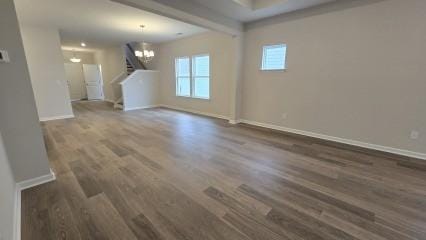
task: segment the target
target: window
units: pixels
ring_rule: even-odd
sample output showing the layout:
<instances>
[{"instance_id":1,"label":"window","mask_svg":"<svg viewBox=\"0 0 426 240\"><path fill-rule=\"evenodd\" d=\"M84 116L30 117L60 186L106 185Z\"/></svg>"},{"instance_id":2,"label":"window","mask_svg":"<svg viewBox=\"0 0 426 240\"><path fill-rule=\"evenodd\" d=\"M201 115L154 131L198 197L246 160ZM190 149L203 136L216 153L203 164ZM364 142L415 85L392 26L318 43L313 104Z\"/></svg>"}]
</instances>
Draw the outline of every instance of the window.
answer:
<instances>
[{"instance_id":1,"label":"window","mask_svg":"<svg viewBox=\"0 0 426 240\"><path fill-rule=\"evenodd\" d=\"M209 83L210 76L209 63L209 58L208 54L203 56L195 56L192 58L193 70L193 81L194 91L193 96L198 98L202 98L209 99L210 96L209 91L210 84Z\"/></svg>"},{"instance_id":2,"label":"window","mask_svg":"<svg viewBox=\"0 0 426 240\"><path fill-rule=\"evenodd\" d=\"M286 56L287 46L284 44L280 44L276 45L268 45L263 47L262 66L261 70L282 70L286 69Z\"/></svg>"},{"instance_id":3,"label":"window","mask_svg":"<svg viewBox=\"0 0 426 240\"><path fill-rule=\"evenodd\" d=\"M175 62L176 78L176 95L195 98L210 99L210 64L209 55L198 55L191 58L187 57L183 57L177 58Z\"/></svg>"},{"instance_id":4,"label":"window","mask_svg":"<svg viewBox=\"0 0 426 240\"><path fill-rule=\"evenodd\" d=\"M190 97L191 95L191 86L190 63L190 59L189 57L185 57L183 58L177 58L175 63L176 79L176 92L177 96L185 96Z\"/></svg>"}]
</instances>

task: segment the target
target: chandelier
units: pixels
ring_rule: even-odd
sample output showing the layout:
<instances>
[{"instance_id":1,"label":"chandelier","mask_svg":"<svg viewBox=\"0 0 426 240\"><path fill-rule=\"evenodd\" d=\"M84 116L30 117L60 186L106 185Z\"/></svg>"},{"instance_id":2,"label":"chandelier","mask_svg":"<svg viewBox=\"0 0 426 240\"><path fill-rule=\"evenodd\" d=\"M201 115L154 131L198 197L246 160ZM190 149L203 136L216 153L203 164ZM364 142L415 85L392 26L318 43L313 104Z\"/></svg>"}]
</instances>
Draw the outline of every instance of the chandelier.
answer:
<instances>
[{"instance_id":1,"label":"chandelier","mask_svg":"<svg viewBox=\"0 0 426 240\"><path fill-rule=\"evenodd\" d=\"M137 50L136 52L135 50L135 56L139 58L142 62L147 63L151 61L154 57L154 55L155 55L153 50L149 50L145 49L145 44L146 43L142 42L142 51ZM142 33L145 27L144 25L140 25L140 26L142 30Z\"/></svg>"},{"instance_id":2,"label":"chandelier","mask_svg":"<svg viewBox=\"0 0 426 240\"><path fill-rule=\"evenodd\" d=\"M74 49L73 50L73 57L71 58L70 59L71 62L76 63L80 63L81 62L81 58L78 58L76 57Z\"/></svg>"}]
</instances>

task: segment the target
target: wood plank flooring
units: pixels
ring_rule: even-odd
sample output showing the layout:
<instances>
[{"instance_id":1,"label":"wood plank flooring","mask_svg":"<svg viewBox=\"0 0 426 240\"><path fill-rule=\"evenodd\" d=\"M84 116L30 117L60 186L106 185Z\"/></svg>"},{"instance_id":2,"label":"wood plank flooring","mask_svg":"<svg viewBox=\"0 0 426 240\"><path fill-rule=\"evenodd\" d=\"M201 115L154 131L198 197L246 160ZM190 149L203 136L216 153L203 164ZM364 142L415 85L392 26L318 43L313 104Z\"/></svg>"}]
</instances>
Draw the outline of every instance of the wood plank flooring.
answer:
<instances>
[{"instance_id":1,"label":"wood plank flooring","mask_svg":"<svg viewBox=\"0 0 426 240\"><path fill-rule=\"evenodd\" d=\"M22 240L72 239L100 239L123 240L142 239L165 240L280 240L322 239L397 240L426 239L426 162L329 142L241 125L233 126L224 121L160 108L127 112L113 111L110 104L102 102L75 102L73 106L76 118L43 123L43 130L51 166L57 177L56 181L26 190L22 194Z\"/></svg>"}]
</instances>

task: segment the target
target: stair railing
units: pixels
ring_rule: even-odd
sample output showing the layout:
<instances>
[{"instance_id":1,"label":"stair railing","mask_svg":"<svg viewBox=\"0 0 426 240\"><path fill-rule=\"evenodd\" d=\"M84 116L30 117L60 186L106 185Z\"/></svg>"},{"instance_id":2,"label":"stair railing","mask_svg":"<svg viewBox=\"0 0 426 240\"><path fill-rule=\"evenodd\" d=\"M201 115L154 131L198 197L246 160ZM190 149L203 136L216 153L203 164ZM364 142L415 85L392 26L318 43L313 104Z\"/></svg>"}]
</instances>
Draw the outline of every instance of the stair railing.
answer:
<instances>
[{"instance_id":1,"label":"stair railing","mask_svg":"<svg viewBox=\"0 0 426 240\"><path fill-rule=\"evenodd\" d=\"M119 100L122 96L122 91L120 83L121 82L126 79L127 75L127 73L126 72L122 72L114 78L113 79L110 83L112 89L113 97L114 98L113 101L115 102Z\"/></svg>"},{"instance_id":2,"label":"stair railing","mask_svg":"<svg viewBox=\"0 0 426 240\"><path fill-rule=\"evenodd\" d=\"M128 61L136 71L138 69L142 69L146 70L147 69L143 62L142 62L135 56L135 52L132 46L128 43L125 48L126 58Z\"/></svg>"}]
</instances>

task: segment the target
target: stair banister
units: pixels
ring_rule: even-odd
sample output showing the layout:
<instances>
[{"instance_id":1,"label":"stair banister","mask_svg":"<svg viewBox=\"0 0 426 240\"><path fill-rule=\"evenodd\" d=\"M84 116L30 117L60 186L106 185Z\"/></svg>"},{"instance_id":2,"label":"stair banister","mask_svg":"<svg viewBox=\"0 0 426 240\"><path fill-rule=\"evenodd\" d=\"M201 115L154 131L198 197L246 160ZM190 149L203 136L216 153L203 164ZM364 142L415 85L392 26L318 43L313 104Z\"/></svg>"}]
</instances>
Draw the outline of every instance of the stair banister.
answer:
<instances>
[{"instance_id":1,"label":"stair banister","mask_svg":"<svg viewBox=\"0 0 426 240\"><path fill-rule=\"evenodd\" d=\"M159 72L154 70L143 70L139 69L134 71L131 75L127 76L123 81L119 82L120 87L121 85L122 94L123 110L126 111L130 110L143 108L151 106L158 104L159 88L160 84L159 83L158 76Z\"/></svg>"},{"instance_id":2,"label":"stair banister","mask_svg":"<svg viewBox=\"0 0 426 240\"><path fill-rule=\"evenodd\" d=\"M139 69L143 69L145 70L147 69L145 65L135 56L135 52L132 46L129 43L125 45L125 47L126 57L129 62L135 70Z\"/></svg>"},{"instance_id":3,"label":"stair banister","mask_svg":"<svg viewBox=\"0 0 426 240\"><path fill-rule=\"evenodd\" d=\"M114 79L110 81L110 84L112 84L119 81L120 79L121 81L121 79L126 73L125 72L121 72L121 73L117 75L117 76L113 78Z\"/></svg>"}]
</instances>

